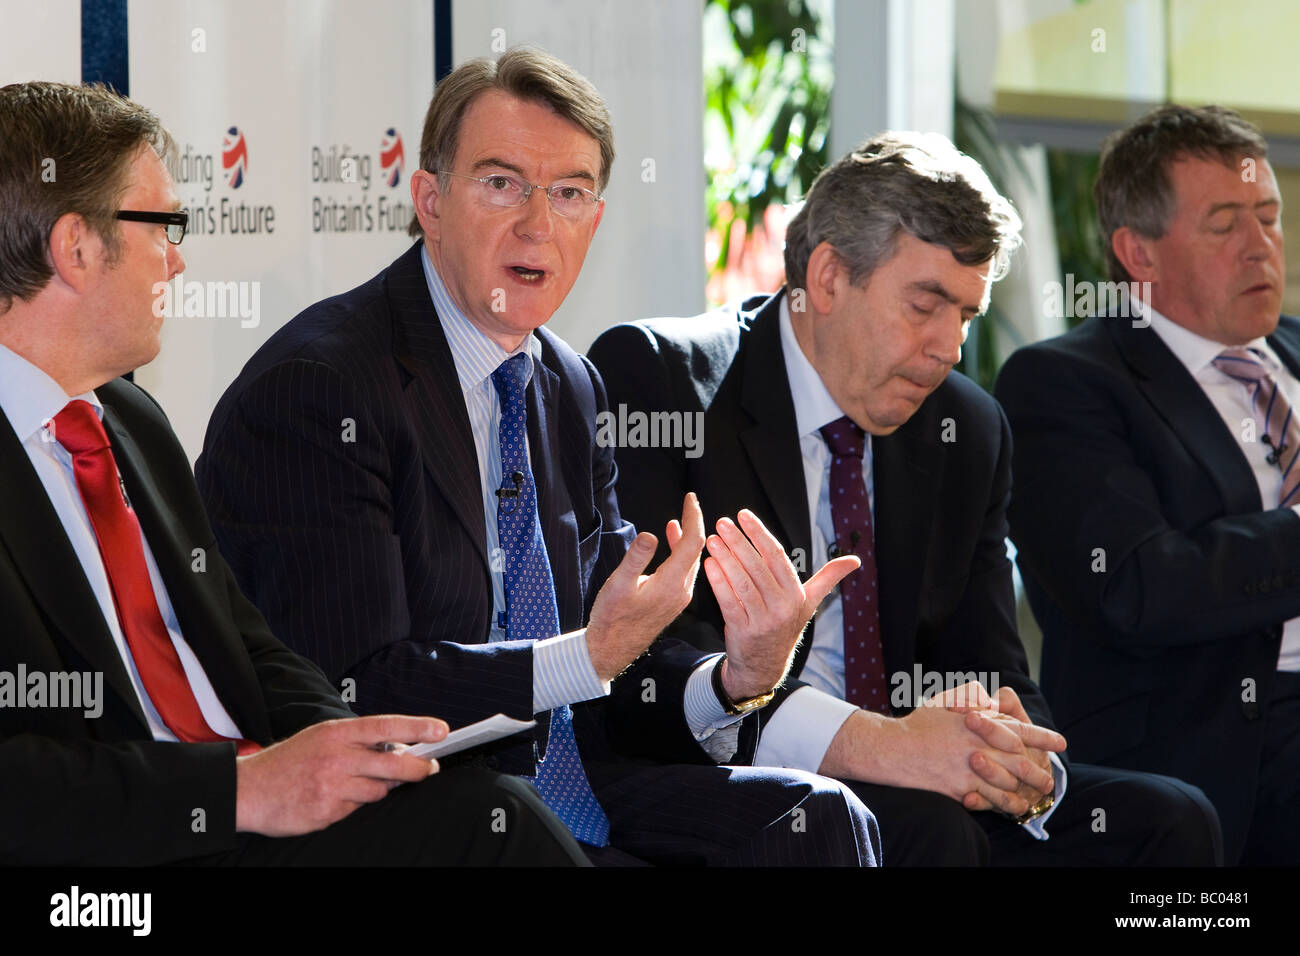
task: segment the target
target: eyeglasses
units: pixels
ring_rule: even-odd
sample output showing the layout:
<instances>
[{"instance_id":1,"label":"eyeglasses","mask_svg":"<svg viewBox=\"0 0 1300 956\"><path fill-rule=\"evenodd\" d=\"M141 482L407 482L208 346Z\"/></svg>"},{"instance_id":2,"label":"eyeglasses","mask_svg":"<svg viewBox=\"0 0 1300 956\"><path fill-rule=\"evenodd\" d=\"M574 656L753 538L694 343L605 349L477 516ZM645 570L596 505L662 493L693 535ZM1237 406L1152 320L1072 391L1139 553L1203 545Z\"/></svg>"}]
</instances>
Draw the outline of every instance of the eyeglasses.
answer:
<instances>
[{"instance_id":1,"label":"eyeglasses","mask_svg":"<svg viewBox=\"0 0 1300 956\"><path fill-rule=\"evenodd\" d=\"M179 245L182 241L187 229L189 217L188 212L164 212L130 211L123 210L116 213L115 218L119 220L161 224L166 225L166 236L170 243Z\"/></svg>"},{"instance_id":2,"label":"eyeglasses","mask_svg":"<svg viewBox=\"0 0 1300 956\"><path fill-rule=\"evenodd\" d=\"M482 194L485 200L492 205L502 207L522 206L528 202L534 189L545 190L553 210L562 217L576 220L583 219L593 214L595 206L604 200L590 189L564 182L544 187L528 183L514 176L503 174L493 174L479 178L453 172L449 170L436 170L441 175L455 176L478 183L483 187Z\"/></svg>"}]
</instances>

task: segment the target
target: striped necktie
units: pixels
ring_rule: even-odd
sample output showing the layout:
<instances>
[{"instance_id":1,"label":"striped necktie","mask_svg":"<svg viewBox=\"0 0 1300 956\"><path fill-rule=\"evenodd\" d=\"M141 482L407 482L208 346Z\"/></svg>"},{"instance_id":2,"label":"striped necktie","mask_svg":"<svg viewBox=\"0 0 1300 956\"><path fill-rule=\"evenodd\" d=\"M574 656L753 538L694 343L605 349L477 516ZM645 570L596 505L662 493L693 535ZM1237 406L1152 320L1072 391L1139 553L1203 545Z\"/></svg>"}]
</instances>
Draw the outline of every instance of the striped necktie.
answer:
<instances>
[{"instance_id":1,"label":"striped necktie","mask_svg":"<svg viewBox=\"0 0 1300 956\"><path fill-rule=\"evenodd\" d=\"M1263 429L1262 441L1271 448L1267 461L1279 468L1282 478L1277 507L1287 507L1300 501L1297 491L1300 487L1300 469L1295 466L1300 453L1300 423L1278 382L1260 360L1261 354L1255 350L1231 347L1214 359L1212 364L1231 378L1243 383L1250 390L1253 410Z\"/></svg>"}]
</instances>

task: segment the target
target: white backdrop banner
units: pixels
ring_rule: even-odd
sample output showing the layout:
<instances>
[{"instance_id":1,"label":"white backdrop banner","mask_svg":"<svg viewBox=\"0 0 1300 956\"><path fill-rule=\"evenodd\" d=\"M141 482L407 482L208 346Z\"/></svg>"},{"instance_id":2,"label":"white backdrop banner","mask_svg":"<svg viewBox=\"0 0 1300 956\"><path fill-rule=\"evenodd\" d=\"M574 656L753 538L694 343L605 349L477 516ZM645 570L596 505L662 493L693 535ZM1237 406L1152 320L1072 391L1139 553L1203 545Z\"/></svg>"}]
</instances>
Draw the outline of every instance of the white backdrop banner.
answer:
<instances>
[{"instance_id":1,"label":"white backdrop banner","mask_svg":"<svg viewBox=\"0 0 1300 956\"><path fill-rule=\"evenodd\" d=\"M137 372L136 380L162 402L192 461L198 456L211 408L248 358L273 332L313 301L348 290L372 276L409 246L409 172L417 166L421 124L433 87L433 4L424 0L288 0L271 4L256 0L132 0L128 7L131 96L158 114L176 138L179 152L170 169L191 223L182 249L187 269L159 293L166 320L161 357Z\"/></svg>"}]
</instances>

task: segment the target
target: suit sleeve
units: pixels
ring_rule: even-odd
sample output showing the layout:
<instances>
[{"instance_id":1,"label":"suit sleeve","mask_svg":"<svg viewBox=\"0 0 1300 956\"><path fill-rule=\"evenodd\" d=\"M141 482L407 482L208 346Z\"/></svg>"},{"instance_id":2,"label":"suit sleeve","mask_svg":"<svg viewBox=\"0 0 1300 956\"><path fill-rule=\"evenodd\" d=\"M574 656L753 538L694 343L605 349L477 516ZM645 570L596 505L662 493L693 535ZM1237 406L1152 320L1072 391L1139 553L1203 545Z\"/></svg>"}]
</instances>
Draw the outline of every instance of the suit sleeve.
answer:
<instances>
[{"instance_id":1,"label":"suit sleeve","mask_svg":"<svg viewBox=\"0 0 1300 956\"><path fill-rule=\"evenodd\" d=\"M632 666L612 683L605 724L613 748L620 754L677 763L712 763L689 729L682 710L686 686L692 672L709 654L677 638L671 625ZM618 565L636 531L620 512L620 496L615 493L620 474L613 447L599 439L595 440L592 473L593 498L605 530L599 559L586 595L586 610L588 614L600 585ZM590 361L583 360L592 383L596 417L609 410L605 382ZM661 539L661 555L668 554L661 521L657 536ZM681 495L677 497L673 516L680 516ZM748 736L742 733L741 748L751 745Z\"/></svg>"},{"instance_id":2,"label":"suit sleeve","mask_svg":"<svg viewBox=\"0 0 1300 956\"><path fill-rule=\"evenodd\" d=\"M532 718L532 642L475 643L458 643L432 628L450 628L446 621L434 621L427 632L414 631L409 606L406 542L400 533L403 522L422 521L422 515L396 514L394 499L394 459L419 461L418 449L387 446L401 437L382 433L365 396L329 364L301 359L279 364L253 379L209 430L197 474L217 536L239 582L278 635L297 652L315 661L359 713L397 712L435 715L457 727L500 712L519 719ZM432 567L438 578L417 585L447 589L453 600L466 576L479 571L448 562Z\"/></svg>"},{"instance_id":3,"label":"suit sleeve","mask_svg":"<svg viewBox=\"0 0 1300 956\"><path fill-rule=\"evenodd\" d=\"M1100 642L1148 653L1235 637L1253 629L1271 626L1300 613L1300 591L1293 587L1256 591L1252 582L1273 578L1281 568L1295 569L1300 547L1300 519L1290 508L1221 516L1194 527L1175 528L1166 518L1157 489L1138 458L1119 397L1099 378L1106 372L1047 349L1033 348L1015 353L1005 366L996 388L1015 432L1015 496L1009 516L1022 568L1035 578L1063 613L1091 624L1086 633Z\"/></svg>"},{"instance_id":4,"label":"suit sleeve","mask_svg":"<svg viewBox=\"0 0 1300 956\"><path fill-rule=\"evenodd\" d=\"M654 533L660 540L653 568L671 554L664 533L666 522L681 515L682 502L688 490L686 470L680 449L623 446L617 447L617 468L611 472L617 484L617 506L637 528ZM636 326L623 324L607 331L592 345L589 354L608 390L608 408L626 407L627 412L676 409L681 406L672 393L668 369L652 333ZM670 699L680 705L689 673L705 656L722 652L726 646L720 628L699 614L699 609L712 595L701 569L691 604L669 627L640 663L642 668L656 666L678 675L669 685ZM757 746L760 716L776 709L773 705L743 721L737 752L730 762L744 763L751 759ZM616 702L627 704L636 690L636 683L624 677L613 688ZM701 502L708 517L708 502ZM675 739L670 734L659 739Z\"/></svg>"}]
</instances>

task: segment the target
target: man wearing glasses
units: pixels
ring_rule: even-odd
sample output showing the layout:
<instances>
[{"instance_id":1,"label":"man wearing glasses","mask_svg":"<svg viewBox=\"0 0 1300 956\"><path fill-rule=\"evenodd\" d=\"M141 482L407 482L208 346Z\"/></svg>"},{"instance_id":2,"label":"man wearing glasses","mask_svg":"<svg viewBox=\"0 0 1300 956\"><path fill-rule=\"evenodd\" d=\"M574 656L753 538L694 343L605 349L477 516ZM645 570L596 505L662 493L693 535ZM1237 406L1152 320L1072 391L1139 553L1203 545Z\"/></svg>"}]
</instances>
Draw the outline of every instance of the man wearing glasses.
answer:
<instances>
[{"instance_id":1,"label":"man wearing glasses","mask_svg":"<svg viewBox=\"0 0 1300 956\"><path fill-rule=\"evenodd\" d=\"M0 864L124 865L186 862L233 864L557 864L586 862L576 844L530 790L503 774L436 772L437 765L378 745L442 739L447 726L426 716L354 717L318 669L280 644L238 588L213 539L183 451L157 404L120 375L156 357L162 320L154 306L155 288L185 269L179 246L187 224L161 157L175 147L152 113L104 89L30 82L0 88L0 498L0 820ZM501 807L516 839L504 842L489 821Z\"/></svg>"},{"instance_id":2,"label":"man wearing glasses","mask_svg":"<svg viewBox=\"0 0 1300 956\"><path fill-rule=\"evenodd\" d=\"M605 408L604 386L591 366L544 327L574 283L601 218L614 147L608 111L592 84L552 56L516 48L499 59L467 62L439 84L424 123L419 169L411 178L418 243L368 284L307 309L267 342L223 397L210 423L197 475L218 535L241 584L292 648L316 660L360 712L438 713L456 727L496 714L539 721L537 729L476 753L483 764L528 777L597 863L862 864L879 857L875 820L857 798L833 781L797 771L718 767L754 752L756 714L785 674L794 640L775 646L740 630L728 640L725 657L654 639L689 603L705 535L699 503L690 495L666 531L671 554L653 575L642 576L658 542L622 521L615 498L613 452L595 442L597 414ZM780 547L761 525L742 517L740 527L774 570L757 584L792 623L806 618L857 559L834 561L804 586L790 573Z\"/></svg>"}]
</instances>

